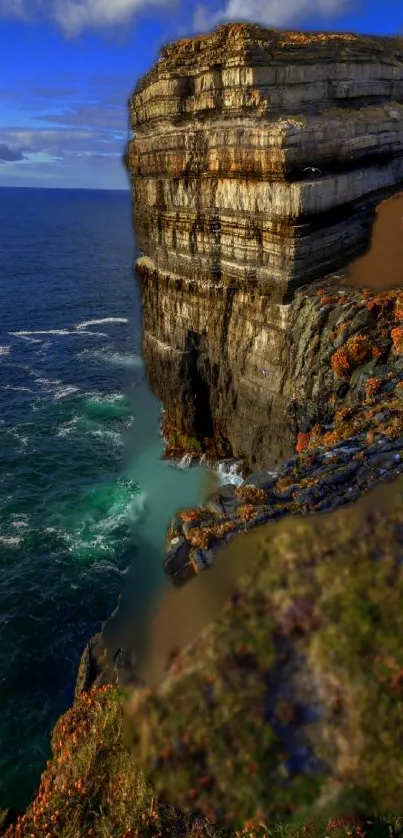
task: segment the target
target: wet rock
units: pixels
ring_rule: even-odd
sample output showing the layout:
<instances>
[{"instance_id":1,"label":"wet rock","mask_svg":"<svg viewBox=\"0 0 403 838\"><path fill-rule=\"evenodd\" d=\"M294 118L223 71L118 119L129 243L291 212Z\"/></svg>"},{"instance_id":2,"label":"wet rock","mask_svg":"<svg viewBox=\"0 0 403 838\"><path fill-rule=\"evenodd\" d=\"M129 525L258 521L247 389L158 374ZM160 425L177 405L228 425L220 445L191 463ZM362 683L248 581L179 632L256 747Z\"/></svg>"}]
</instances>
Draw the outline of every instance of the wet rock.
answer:
<instances>
[{"instance_id":1,"label":"wet rock","mask_svg":"<svg viewBox=\"0 0 403 838\"><path fill-rule=\"evenodd\" d=\"M351 322L349 329L350 335L358 331L362 332L363 329L371 323L373 319L373 315L370 314L370 313L365 306L354 316Z\"/></svg>"},{"instance_id":2,"label":"wet rock","mask_svg":"<svg viewBox=\"0 0 403 838\"><path fill-rule=\"evenodd\" d=\"M222 500L226 501L235 497L235 493L236 485L229 483L231 484L226 484L217 489L216 493Z\"/></svg>"},{"instance_id":3,"label":"wet rock","mask_svg":"<svg viewBox=\"0 0 403 838\"><path fill-rule=\"evenodd\" d=\"M339 441L332 446L332 450L336 452L341 449L347 449L351 451L358 448L357 441L357 437L351 437L344 440Z\"/></svg>"},{"instance_id":4,"label":"wet rock","mask_svg":"<svg viewBox=\"0 0 403 838\"><path fill-rule=\"evenodd\" d=\"M182 532L186 539L190 537L189 536L192 530L198 528L200 525L200 520L196 520L194 521L183 521L182 526Z\"/></svg>"},{"instance_id":5,"label":"wet rock","mask_svg":"<svg viewBox=\"0 0 403 838\"><path fill-rule=\"evenodd\" d=\"M273 493L276 499L283 502L292 501L294 493L298 492L300 488L299 483L296 482L284 488L276 488L275 492Z\"/></svg>"},{"instance_id":6,"label":"wet rock","mask_svg":"<svg viewBox=\"0 0 403 838\"><path fill-rule=\"evenodd\" d=\"M330 475L329 479L333 485L339 485L344 484L352 480L352 479L356 474L359 468L358 462L354 461L346 464L342 466Z\"/></svg>"},{"instance_id":7,"label":"wet rock","mask_svg":"<svg viewBox=\"0 0 403 838\"><path fill-rule=\"evenodd\" d=\"M102 633L96 633L90 640L83 651L78 670L74 696L75 700L80 696L83 691L87 692L94 686L100 686L106 683L113 683L116 679L113 671L113 667L110 669L107 658L107 654L103 639Z\"/></svg>"},{"instance_id":8,"label":"wet rock","mask_svg":"<svg viewBox=\"0 0 403 838\"><path fill-rule=\"evenodd\" d=\"M242 485L252 485L265 490L270 490L275 484L278 478L277 474L271 474L265 470L261 472L255 472L249 475L245 480Z\"/></svg>"},{"instance_id":9,"label":"wet rock","mask_svg":"<svg viewBox=\"0 0 403 838\"><path fill-rule=\"evenodd\" d=\"M214 559L214 554L212 550L208 549L192 549L190 552L190 556L194 564L199 572L209 568L213 565Z\"/></svg>"},{"instance_id":10,"label":"wet rock","mask_svg":"<svg viewBox=\"0 0 403 838\"><path fill-rule=\"evenodd\" d=\"M311 505L322 500L324 495L325 489L324 485L315 485L310 487L303 489L295 493L294 498L294 502L300 506Z\"/></svg>"},{"instance_id":11,"label":"wet rock","mask_svg":"<svg viewBox=\"0 0 403 838\"><path fill-rule=\"evenodd\" d=\"M212 495L208 498L206 500L204 504L205 507L214 513L218 514L222 514L225 510L225 506L217 492L215 495Z\"/></svg>"},{"instance_id":12,"label":"wet rock","mask_svg":"<svg viewBox=\"0 0 403 838\"><path fill-rule=\"evenodd\" d=\"M180 544L165 553L164 565L164 569L167 574L173 578L176 577L180 577L185 566L189 564L189 556L190 546L188 540L182 539Z\"/></svg>"}]
</instances>

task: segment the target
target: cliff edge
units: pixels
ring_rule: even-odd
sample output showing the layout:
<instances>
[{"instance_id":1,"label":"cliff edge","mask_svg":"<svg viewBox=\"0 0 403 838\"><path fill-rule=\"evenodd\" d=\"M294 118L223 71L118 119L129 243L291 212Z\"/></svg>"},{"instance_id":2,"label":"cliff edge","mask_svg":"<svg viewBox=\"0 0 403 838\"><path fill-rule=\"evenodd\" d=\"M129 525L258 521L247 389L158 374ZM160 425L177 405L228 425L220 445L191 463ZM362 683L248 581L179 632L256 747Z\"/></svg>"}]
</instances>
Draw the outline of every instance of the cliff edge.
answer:
<instances>
[{"instance_id":1,"label":"cliff edge","mask_svg":"<svg viewBox=\"0 0 403 838\"><path fill-rule=\"evenodd\" d=\"M179 511L168 533L167 571L183 583L157 616L148 660L142 662L132 695L120 687L99 634L84 651L73 707L56 723L52 738L52 755L30 808L16 823L13 813L3 813L6 838L88 836L225 838L279 836L322 838L336 832L366 838L378 834L398 838L403 831L402 702L403 485L400 475L403 456L403 292L399 287L379 293L349 284L347 264L367 251L377 207L400 190L403 179L403 39L348 34L281 32L245 24L227 24L210 34L167 45L155 67L140 81L129 105L135 138L129 144L125 160L131 175L138 245L145 254L136 262L143 307L143 351L151 384L164 403L168 453L241 457L249 477L239 489L224 487L201 509ZM232 572L199 629L179 650L161 646L163 621L184 601L195 611L222 569Z\"/></svg>"},{"instance_id":2,"label":"cliff edge","mask_svg":"<svg viewBox=\"0 0 403 838\"><path fill-rule=\"evenodd\" d=\"M167 46L153 69L140 80L130 101L131 126L136 136L129 142L125 159L131 179L137 244L143 255L136 262L143 307L143 351L148 377L165 410L163 426L169 456L206 455L241 459L247 472L276 465L292 453L298 433L327 420L324 389L342 402L346 392L328 362L324 383L323 360L316 351L319 340L325 347L334 326L342 326L343 306L350 302L346 266L368 250L377 206L398 190L403 178L403 39L330 33L279 32L248 24L228 24L209 34ZM310 305L312 281L319 278L324 300L339 291L339 309ZM302 344L311 368L303 364Z\"/></svg>"}]
</instances>

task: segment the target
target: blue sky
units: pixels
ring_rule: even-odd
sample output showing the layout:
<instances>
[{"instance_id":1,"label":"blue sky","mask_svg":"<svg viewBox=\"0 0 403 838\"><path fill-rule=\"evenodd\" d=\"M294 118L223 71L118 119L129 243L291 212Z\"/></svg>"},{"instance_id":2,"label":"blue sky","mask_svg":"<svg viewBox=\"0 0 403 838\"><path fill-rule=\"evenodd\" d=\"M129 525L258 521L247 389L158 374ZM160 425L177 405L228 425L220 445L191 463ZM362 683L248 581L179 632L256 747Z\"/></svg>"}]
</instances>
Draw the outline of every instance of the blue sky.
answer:
<instances>
[{"instance_id":1,"label":"blue sky","mask_svg":"<svg viewBox=\"0 0 403 838\"><path fill-rule=\"evenodd\" d=\"M248 20L278 27L398 35L403 35L403 10L400 0L255 0L206 0L202 3L194 3L190 0L0 0L0 186L25 186L79 188L128 189L128 181L122 162L122 156L129 133L127 101L138 79L156 60L160 47L169 41L212 29L220 22Z\"/></svg>"}]
</instances>

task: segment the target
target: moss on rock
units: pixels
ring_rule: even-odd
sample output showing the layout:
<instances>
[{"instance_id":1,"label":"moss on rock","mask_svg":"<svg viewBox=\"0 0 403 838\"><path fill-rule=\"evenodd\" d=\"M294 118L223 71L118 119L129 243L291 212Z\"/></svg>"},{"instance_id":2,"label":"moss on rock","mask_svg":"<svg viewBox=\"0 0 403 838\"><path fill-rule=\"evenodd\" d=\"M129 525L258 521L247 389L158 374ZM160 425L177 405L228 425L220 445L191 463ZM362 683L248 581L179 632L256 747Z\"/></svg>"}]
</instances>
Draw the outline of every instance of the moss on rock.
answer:
<instances>
[{"instance_id":1,"label":"moss on rock","mask_svg":"<svg viewBox=\"0 0 403 838\"><path fill-rule=\"evenodd\" d=\"M176 658L161 689L136 692L128 706L134 757L160 795L166 795L176 806L192 806L218 821L238 823L258 816L266 820L318 812L328 805L351 809L352 798L358 810L399 812L402 808L403 768L401 759L403 676L403 611L403 479L370 492L354 504L326 514L271 523L234 540L221 554L229 562L241 550L248 572L240 578L237 596L228 604L220 618ZM289 723L278 722L277 704L284 707L284 700L292 707Z\"/></svg>"}]
</instances>

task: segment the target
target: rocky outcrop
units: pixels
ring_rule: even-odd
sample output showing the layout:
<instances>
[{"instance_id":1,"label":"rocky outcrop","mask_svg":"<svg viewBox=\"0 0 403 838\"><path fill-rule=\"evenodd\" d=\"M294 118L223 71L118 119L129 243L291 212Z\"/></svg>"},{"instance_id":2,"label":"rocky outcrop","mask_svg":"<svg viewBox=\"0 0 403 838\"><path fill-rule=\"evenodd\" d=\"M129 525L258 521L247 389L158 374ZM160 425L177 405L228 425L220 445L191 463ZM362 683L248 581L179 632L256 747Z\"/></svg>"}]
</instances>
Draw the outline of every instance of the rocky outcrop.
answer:
<instances>
[{"instance_id":1,"label":"rocky outcrop","mask_svg":"<svg viewBox=\"0 0 403 838\"><path fill-rule=\"evenodd\" d=\"M129 143L127 158L132 175L138 245L160 271L200 281L214 279L232 287L251 280L280 302L288 299L293 288L339 267L362 247L374 213L367 197L397 184L403 177L403 38L368 38L349 34L279 32L248 24L221 25L214 33L175 43L163 49L157 65L140 81L130 102L131 124L137 137Z\"/></svg>"},{"instance_id":2,"label":"rocky outcrop","mask_svg":"<svg viewBox=\"0 0 403 838\"><path fill-rule=\"evenodd\" d=\"M164 795L175 806L191 805L216 821L242 825L251 817L256 825L295 816L325 813L329 805L345 811L402 813L402 768L401 757L403 672L401 598L403 591L403 479L374 490L353 504L331 512L267 524L231 542L217 557L217 567L234 564L235 593L211 625L174 658L159 688L135 692L129 707L135 760L152 783L158 796ZM204 585L204 575L189 583L188 595L194 609L199 585Z\"/></svg>"},{"instance_id":3,"label":"rocky outcrop","mask_svg":"<svg viewBox=\"0 0 403 838\"><path fill-rule=\"evenodd\" d=\"M244 459L247 470L273 465L289 455L300 427L288 409L297 388L305 405L313 395L302 371L297 382L293 373L299 347L295 333L295 290L322 276L321 287L328 288L326 277L337 275L329 291L340 290L345 276L340 269L368 248L376 206L403 182L403 39L334 34L279 32L248 24L228 24L207 35L174 43L163 50L156 66L140 81L130 102L131 124L136 136L128 145L126 161L132 180L137 245L144 254L137 262L142 295L144 327L143 349L150 382L165 406L165 432L170 453L205 452ZM326 336L327 311L318 304L311 312L310 334Z\"/></svg>"}]
</instances>

